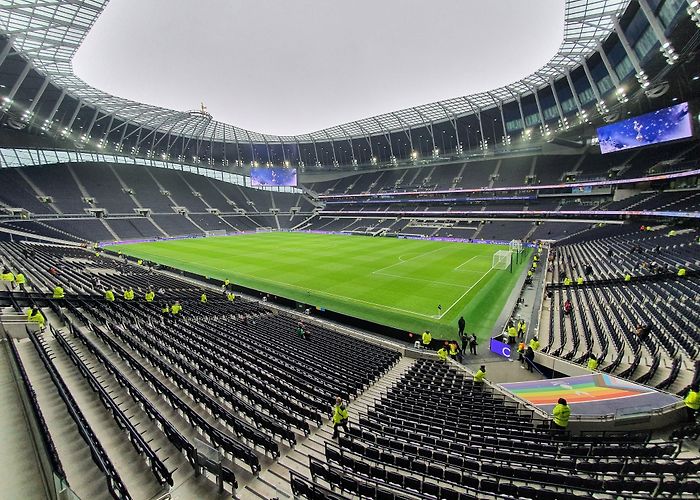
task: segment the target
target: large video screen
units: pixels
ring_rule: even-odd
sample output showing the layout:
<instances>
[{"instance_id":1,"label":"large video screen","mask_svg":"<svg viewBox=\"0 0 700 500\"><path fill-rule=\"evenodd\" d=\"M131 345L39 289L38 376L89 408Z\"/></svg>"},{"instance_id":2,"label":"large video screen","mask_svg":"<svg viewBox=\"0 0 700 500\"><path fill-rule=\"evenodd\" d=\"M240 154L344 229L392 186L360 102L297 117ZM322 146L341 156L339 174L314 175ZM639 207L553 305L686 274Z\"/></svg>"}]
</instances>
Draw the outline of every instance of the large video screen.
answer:
<instances>
[{"instance_id":1,"label":"large video screen","mask_svg":"<svg viewBox=\"0 0 700 500\"><path fill-rule=\"evenodd\" d=\"M297 168L267 167L257 167L255 168L251 168L251 186L297 186Z\"/></svg>"},{"instance_id":2,"label":"large video screen","mask_svg":"<svg viewBox=\"0 0 700 500\"><path fill-rule=\"evenodd\" d=\"M598 138L602 153L608 153L665 142L688 138L692 136L691 116L688 103L686 102L611 124L597 129Z\"/></svg>"}]
</instances>

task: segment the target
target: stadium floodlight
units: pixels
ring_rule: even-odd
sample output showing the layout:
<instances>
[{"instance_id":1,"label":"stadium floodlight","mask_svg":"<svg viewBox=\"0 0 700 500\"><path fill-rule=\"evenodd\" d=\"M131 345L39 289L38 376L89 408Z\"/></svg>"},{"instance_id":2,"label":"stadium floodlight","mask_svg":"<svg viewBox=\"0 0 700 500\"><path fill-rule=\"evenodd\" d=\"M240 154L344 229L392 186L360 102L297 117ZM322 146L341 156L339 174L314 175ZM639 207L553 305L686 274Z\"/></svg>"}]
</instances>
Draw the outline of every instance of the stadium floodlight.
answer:
<instances>
[{"instance_id":1,"label":"stadium floodlight","mask_svg":"<svg viewBox=\"0 0 700 500\"><path fill-rule=\"evenodd\" d=\"M694 0L691 2L689 2L689 6L687 8L687 12L691 18L696 24L696 26L700 27L700 3L698 0Z\"/></svg>"},{"instance_id":2,"label":"stadium floodlight","mask_svg":"<svg viewBox=\"0 0 700 500\"><path fill-rule=\"evenodd\" d=\"M492 268L499 270L504 270L508 269L511 264L512 258L512 252L509 250L498 250L493 255Z\"/></svg>"}]
</instances>

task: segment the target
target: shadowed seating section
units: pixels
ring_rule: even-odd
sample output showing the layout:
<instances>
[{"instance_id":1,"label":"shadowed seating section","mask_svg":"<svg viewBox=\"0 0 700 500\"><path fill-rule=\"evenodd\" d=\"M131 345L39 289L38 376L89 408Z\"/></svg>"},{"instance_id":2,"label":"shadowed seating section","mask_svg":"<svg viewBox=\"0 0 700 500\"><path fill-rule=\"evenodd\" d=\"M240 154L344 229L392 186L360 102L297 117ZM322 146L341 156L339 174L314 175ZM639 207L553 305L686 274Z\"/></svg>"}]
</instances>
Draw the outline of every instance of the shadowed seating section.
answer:
<instances>
[{"instance_id":1,"label":"shadowed seating section","mask_svg":"<svg viewBox=\"0 0 700 500\"><path fill-rule=\"evenodd\" d=\"M202 235L205 231L224 230L230 232L253 230L257 228L289 229L309 218L314 207L304 194L261 190L231 184L192 173L124 164L73 163L66 165L49 165L29 168L0 170L0 184L9 187L0 193L0 207L21 208L32 214L34 220L25 220L21 218L3 217L0 224L30 233L72 241L106 241L190 235ZM101 211L102 219L97 221L90 212ZM240 210L254 217L234 216Z\"/></svg>"}]
</instances>

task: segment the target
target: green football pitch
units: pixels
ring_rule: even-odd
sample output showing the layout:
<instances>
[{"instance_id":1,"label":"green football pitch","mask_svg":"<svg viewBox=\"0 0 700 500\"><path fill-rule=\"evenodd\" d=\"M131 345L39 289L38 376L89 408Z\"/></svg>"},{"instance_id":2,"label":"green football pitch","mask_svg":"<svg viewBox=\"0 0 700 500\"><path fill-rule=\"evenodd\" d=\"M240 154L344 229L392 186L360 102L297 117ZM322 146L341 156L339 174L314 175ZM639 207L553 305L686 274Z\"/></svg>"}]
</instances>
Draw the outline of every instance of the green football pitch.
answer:
<instances>
[{"instance_id":1,"label":"green football pitch","mask_svg":"<svg viewBox=\"0 0 700 500\"><path fill-rule=\"evenodd\" d=\"M457 319L463 315L467 323L467 331L476 333L482 341L489 336L516 281L525 268L530 249L526 250L520 264L513 264L513 272L492 269L493 253L508 246L419 240L304 233L272 232L232 236L117 245L108 248L133 256L221 280L228 279L235 284L415 333L430 329L436 338L457 338Z\"/></svg>"}]
</instances>

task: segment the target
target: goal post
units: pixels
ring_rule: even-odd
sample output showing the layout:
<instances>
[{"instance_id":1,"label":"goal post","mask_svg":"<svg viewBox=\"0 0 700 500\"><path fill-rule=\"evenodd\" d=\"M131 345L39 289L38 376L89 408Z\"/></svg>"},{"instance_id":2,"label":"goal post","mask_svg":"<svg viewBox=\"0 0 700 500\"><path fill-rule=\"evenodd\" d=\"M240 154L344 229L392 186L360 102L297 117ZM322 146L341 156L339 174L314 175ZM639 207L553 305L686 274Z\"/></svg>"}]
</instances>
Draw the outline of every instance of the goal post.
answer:
<instances>
[{"instance_id":1,"label":"goal post","mask_svg":"<svg viewBox=\"0 0 700 500\"><path fill-rule=\"evenodd\" d=\"M512 259L512 251L508 250L498 250L493 254L492 269L505 270L510 267Z\"/></svg>"},{"instance_id":2,"label":"goal post","mask_svg":"<svg viewBox=\"0 0 700 500\"><path fill-rule=\"evenodd\" d=\"M520 263L520 257L522 253L523 249L523 245L521 240L514 239L512 240L511 240L509 244L509 248L512 253L515 257L516 263Z\"/></svg>"},{"instance_id":3,"label":"goal post","mask_svg":"<svg viewBox=\"0 0 700 500\"><path fill-rule=\"evenodd\" d=\"M226 236L228 231L224 230L209 230L204 233L206 237Z\"/></svg>"}]
</instances>

